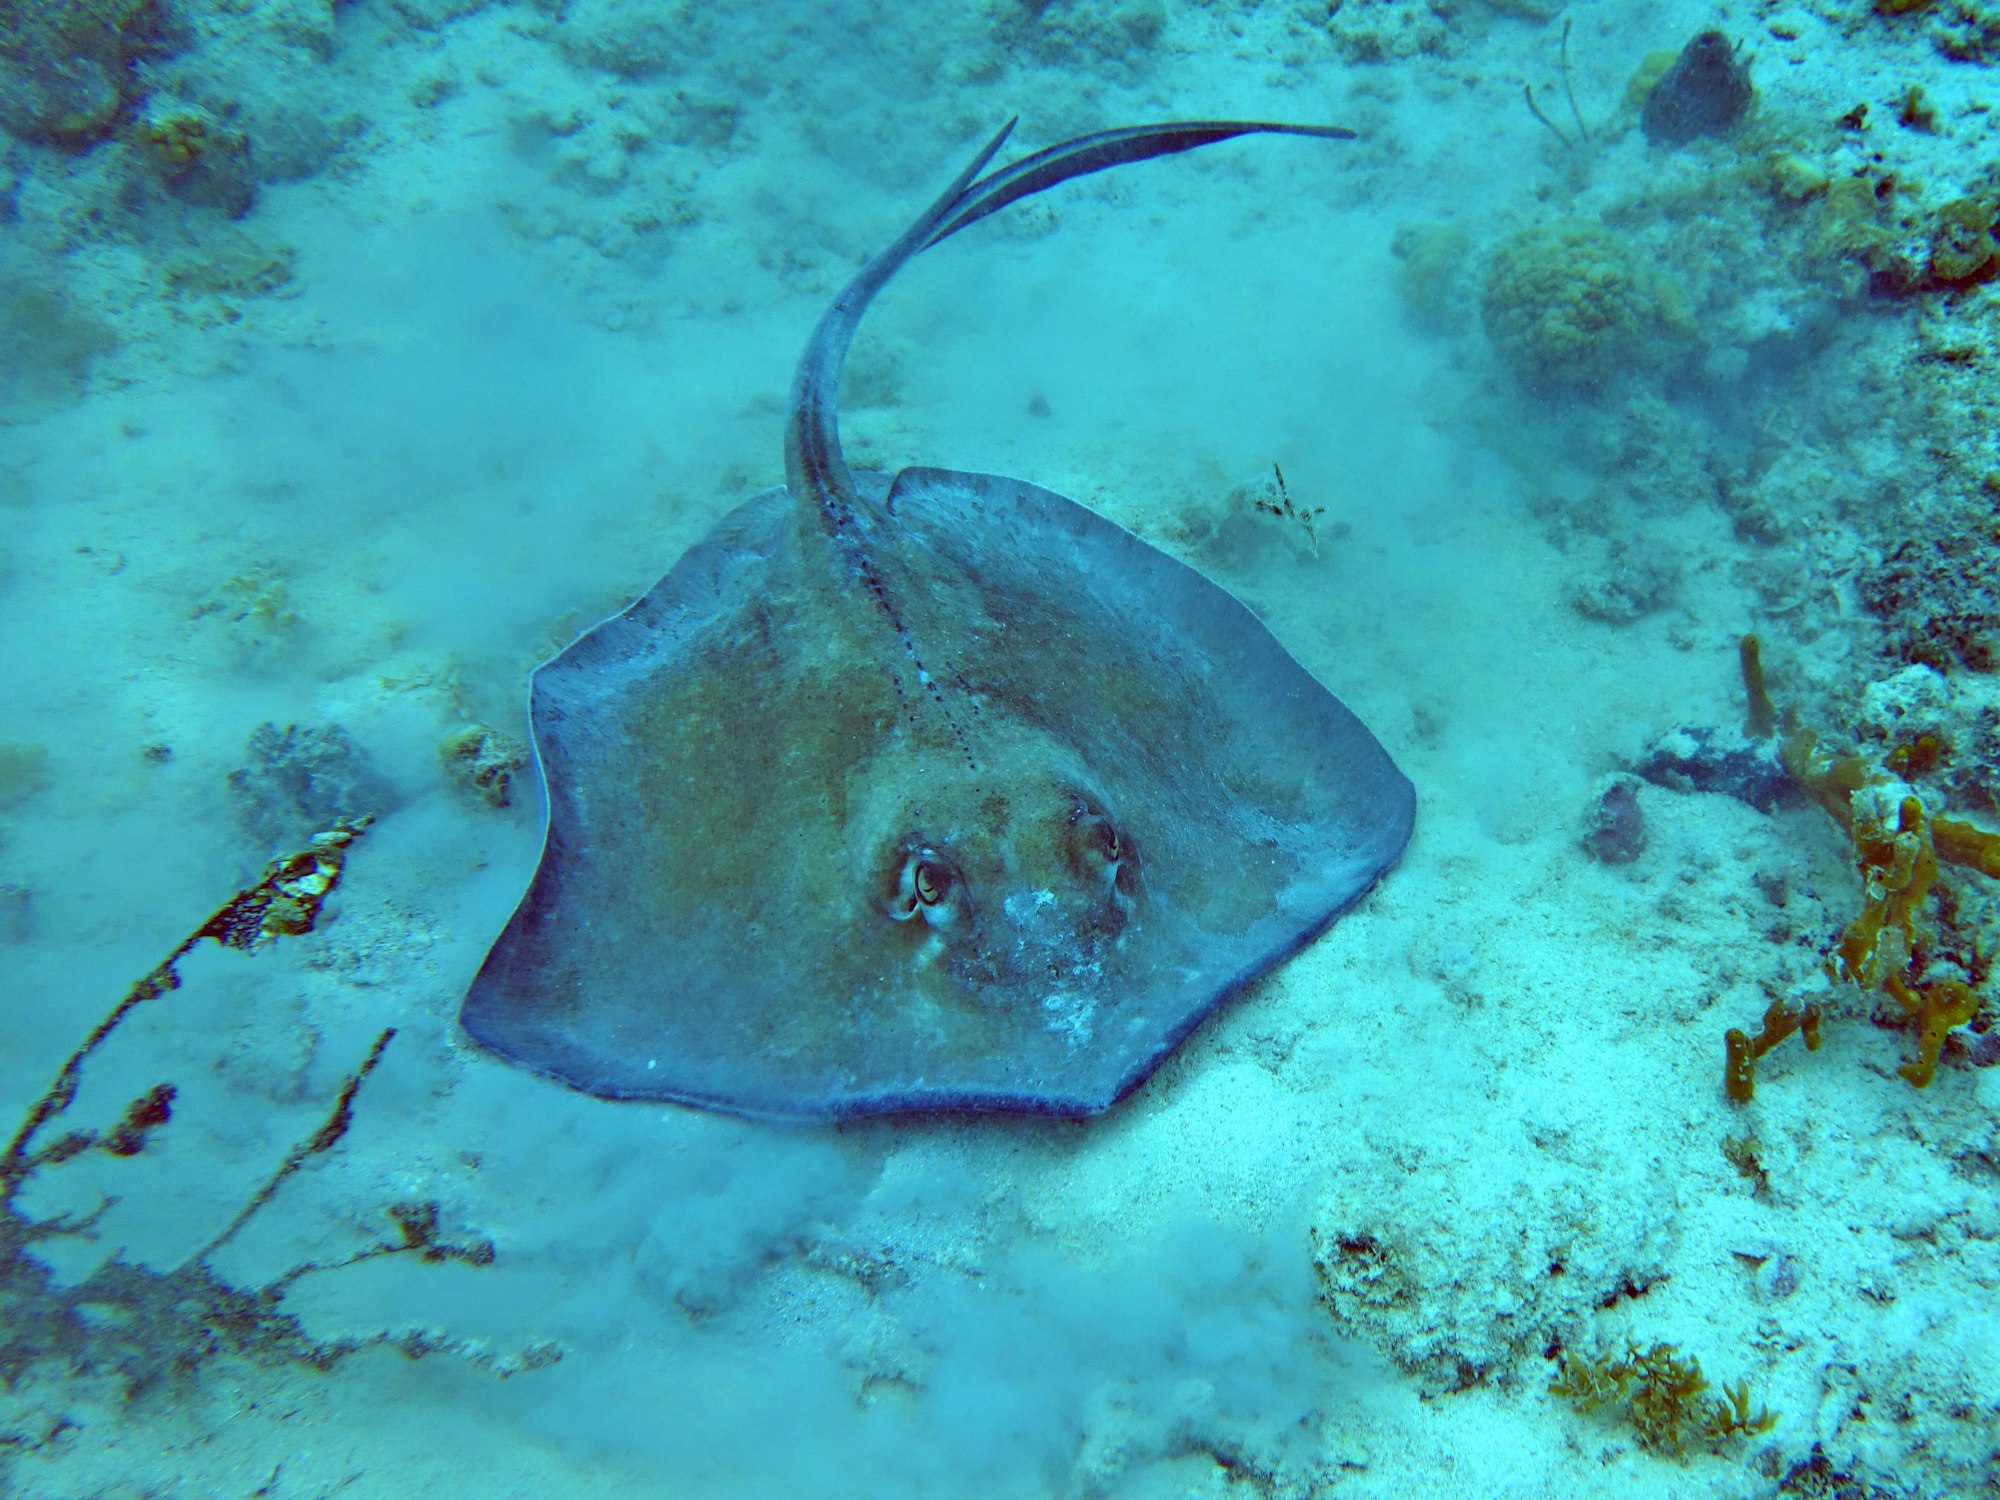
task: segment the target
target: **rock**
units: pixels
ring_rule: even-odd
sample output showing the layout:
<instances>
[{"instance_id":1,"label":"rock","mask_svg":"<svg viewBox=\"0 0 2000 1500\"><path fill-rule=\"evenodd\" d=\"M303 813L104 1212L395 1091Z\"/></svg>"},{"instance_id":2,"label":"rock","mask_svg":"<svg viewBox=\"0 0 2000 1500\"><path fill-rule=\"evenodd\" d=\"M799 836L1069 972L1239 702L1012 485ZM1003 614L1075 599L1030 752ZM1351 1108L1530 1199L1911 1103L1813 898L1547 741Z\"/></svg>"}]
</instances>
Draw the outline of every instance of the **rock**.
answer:
<instances>
[{"instance_id":1,"label":"rock","mask_svg":"<svg viewBox=\"0 0 2000 1500\"><path fill-rule=\"evenodd\" d=\"M1644 815L1637 796L1638 778L1620 773L1612 776L1590 808L1582 838L1583 847L1593 857L1605 864L1625 864L1636 860L1646 847L1647 837Z\"/></svg>"},{"instance_id":2,"label":"rock","mask_svg":"<svg viewBox=\"0 0 2000 1500\"><path fill-rule=\"evenodd\" d=\"M142 94L139 63L172 52L182 39L174 8L163 0L43 0L39 3L0 5L0 125L22 139L82 151L113 132L124 108Z\"/></svg>"},{"instance_id":3,"label":"rock","mask_svg":"<svg viewBox=\"0 0 2000 1500\"><path fill-rule=\"evenodd\" d=\"M186 202L212 207L233 219L244 217L256 200L248 143L243 133L218 121L206 111L189 105L148 111L137 123L133 137L141 155L171 195Z\"/></svg>"},{"instance_id":4,"label":"rock","mask_svg":"<svg viewBox=\"0 0 2000 1500\"><path fill-rule=\"evenodd\" d=\"M278 727L268 722L252 733L248 745L250 764L228 774L228 783L238 799L239 818L251 836L274 846L292 844L332 825L336 819L385 814L401 802L397 793L340 725Z\"/></svg>"},{"instance_id":5,"label":"rock","mask_svg":"<svg viewBox=\"0 0 2000 1500\"><path fill-rule=\"evenodd\" d=\"M1716 792L1733 797L1763 812L1804 804L1803 794L1779 761L1776 740L1751 740L1737 730L1681 726L1672 730L1641 755L1631 769L1645 781L1676 791Z\"/></svg>"}]
</instances>

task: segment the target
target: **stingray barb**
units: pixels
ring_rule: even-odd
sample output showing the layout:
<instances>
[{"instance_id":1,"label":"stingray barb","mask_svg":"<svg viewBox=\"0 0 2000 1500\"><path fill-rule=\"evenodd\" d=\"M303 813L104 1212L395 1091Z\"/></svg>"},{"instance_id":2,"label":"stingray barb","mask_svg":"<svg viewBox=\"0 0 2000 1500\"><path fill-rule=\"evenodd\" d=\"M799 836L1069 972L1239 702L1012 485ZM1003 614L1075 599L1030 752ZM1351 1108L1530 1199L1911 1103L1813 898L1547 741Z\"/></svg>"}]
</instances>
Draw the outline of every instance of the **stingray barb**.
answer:
<instances>
[{"instance_id":1,"label":"stingray barb","mask_svg":"<svg viewBox=\"0 0 2000 1500\"><path fill-rule=\"evenodd\" d=\"M511 1061L599 1096L665 1099L773 1118L824 1119L922 1109L1094 1115L1138 1086L1215 1009L1319 934L1397 859L1411 831L1413 791L1372 735L1243 605L1195 571L1065 497L1014 478L931 467L855 473L841 457L836 402L844 358L867 306L905 262L1012 203L1081 175L1254 133L1344 137L1342 129L1244 122L1189 122L1101 131L989 171L1011 124L832 302L801 356L784 431L787 483L739 504L644 597L536 670L529 706L549 815L539 868L467 995L461 1020L473 1039Z\"/></svg>"}]
</instances>

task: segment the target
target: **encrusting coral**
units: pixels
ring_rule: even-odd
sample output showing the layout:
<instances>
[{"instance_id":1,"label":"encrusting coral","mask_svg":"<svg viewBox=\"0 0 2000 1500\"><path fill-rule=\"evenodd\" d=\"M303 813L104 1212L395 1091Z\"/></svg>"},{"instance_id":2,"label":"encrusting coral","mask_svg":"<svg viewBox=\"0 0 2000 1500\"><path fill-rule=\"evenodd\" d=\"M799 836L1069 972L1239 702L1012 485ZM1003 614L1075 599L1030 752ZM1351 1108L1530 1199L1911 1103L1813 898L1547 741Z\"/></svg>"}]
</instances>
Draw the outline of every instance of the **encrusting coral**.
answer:
<instances>
[{"instance_id":1,"label":"encrusting coral","mask_svg":"<svg viewBox=\"0 0 2000 1500\"><path fill-rule=\"evenodd\" d=\"M1863 886L1863 906L1827 957L1829 978L1886 994L1916 1026L1917 1054L1898 1068L1899 1075L1918 1089L1931 1083L1948 1032L1975 1019L1981 999L1966 979L1926 976L1935 943L1927 910L1945 865L1973 870L2000 880L2000 835L1932 811L1902 776L1942 754L1935 741L1900 747L1881 768L1856 755L1834 757L1821 752L1815 732L1788 723L1778 753L1791 778L1848 833ZM1802 1031L1809 1049L1817 1047L1819 1012L1812 1004L1796 1010L1775 999L1755 1040L1733 1028L1726 1036L1725 1089L1731 1099L1743 1103L1753 1095L1755 1059L1795 1030ZM1743 639L1741 659L1753 727L1772 722L1755 636Z\"/></svg>"},{"instance_id":2,"label":"encrusting coral","mask_svg":"<svg viewBox=\"0 0 2000 1500\"><path fill-rule=\"evenodd\" d=\"M490 807L498 809L510 806L513 778L528 762L527 748L483 723L468 723L450 732L440 743L438 757L449 778Z\"/></svg>"},{"instance_id":3,"label":"encrusting coral","mask_svg":"<svg viewBox=\"0 0 2000 1500\"><path fill-rule=\"evenodd\" d=\"M1996 209L1991 198L1970 196L1950 200L1939 207L1932 218L1928 263L1930 283L1938 288L1962 288L1992 279L2000 264L2000 239L1996 239Z\"/></svg>"}]
</instances>

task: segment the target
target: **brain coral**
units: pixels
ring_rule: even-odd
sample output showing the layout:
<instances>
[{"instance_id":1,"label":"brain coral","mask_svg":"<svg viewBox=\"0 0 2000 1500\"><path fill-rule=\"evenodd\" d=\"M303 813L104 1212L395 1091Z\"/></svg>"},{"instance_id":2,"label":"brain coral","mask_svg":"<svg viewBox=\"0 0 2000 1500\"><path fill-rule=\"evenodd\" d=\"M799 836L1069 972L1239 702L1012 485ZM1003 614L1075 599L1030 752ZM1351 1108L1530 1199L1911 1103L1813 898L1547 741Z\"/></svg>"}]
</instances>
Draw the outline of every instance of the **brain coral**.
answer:
<instances>
[{"instance_id":1,"label":"brain coral","mask_svg":"<svg viewBox=\"0 0 2000 1500\"><path fill-rule=\"evenodd\" d=\"M1490 340L1523 383L1543 391L1592 387L1637 356L1642 335L1654 311L1653 298L1639 274L1634 253L1623 239L1592 220L1567 218L1525 229L1501 241L1492 251L1481 301L1483 324Z\"/></svg>"}]
</instances>

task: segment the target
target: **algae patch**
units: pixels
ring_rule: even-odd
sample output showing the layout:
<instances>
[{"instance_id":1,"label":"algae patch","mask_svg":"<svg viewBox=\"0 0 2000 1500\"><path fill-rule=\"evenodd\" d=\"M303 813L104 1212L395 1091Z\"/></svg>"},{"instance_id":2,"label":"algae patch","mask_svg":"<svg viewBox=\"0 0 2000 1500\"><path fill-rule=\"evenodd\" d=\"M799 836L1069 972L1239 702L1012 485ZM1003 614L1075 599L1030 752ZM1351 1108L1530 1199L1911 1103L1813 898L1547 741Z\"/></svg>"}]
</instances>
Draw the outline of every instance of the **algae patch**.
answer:
<instances>
[{"instance_id":1,"label":"algae patch","mask_svg":"<svg viewBox=\"0 0 2000 1500\"><path fill-rule=\"evenodd\" d=\"M0 810L11 809L23 803L46 788L49 780L47 770L48 753L45 745L36 741L0 740Z\"/></svg>"}]
</instances>

